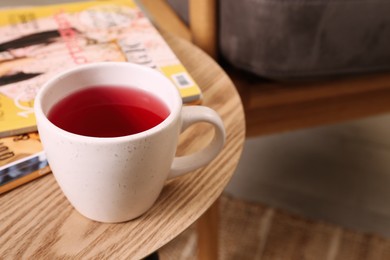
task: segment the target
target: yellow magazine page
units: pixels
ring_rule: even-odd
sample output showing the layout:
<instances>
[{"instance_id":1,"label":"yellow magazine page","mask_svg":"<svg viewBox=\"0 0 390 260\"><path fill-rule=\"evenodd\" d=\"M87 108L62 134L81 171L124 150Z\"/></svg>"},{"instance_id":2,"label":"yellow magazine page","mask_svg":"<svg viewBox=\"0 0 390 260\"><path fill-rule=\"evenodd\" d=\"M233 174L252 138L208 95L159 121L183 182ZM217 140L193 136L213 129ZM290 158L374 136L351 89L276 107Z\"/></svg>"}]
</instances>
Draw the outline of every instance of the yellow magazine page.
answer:
<instances>
[{"instance_id":1,"label":"yellow magazine page","mask_svg":"<svg viewBox=\"0 0 390 260\"><path fill-rule=\"evenodd\" d=\"M33 108L34 98L41 85L54 75L64 70L81 64L105 61L119 61L136 63L151 67L161 71L177 86L185 103L196 102L201 99L201 91L179 60L149 20L132 0L108 0L102 1L77 2L66 4L5 10L0 10L0 137L32 131L36 129Z\"/></svg>"}]
</instances>

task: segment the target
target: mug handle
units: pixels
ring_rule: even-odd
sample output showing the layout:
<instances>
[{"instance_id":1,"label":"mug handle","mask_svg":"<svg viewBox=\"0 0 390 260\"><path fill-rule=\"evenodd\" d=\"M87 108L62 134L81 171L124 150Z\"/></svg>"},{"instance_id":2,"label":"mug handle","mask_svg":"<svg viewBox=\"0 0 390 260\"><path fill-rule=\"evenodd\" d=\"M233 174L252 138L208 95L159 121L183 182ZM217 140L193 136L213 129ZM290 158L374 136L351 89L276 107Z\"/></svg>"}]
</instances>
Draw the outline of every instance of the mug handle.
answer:
<instances>
[{"instance_id":1,"label":"mug handle","mask_svg":"<svg viewBox=\"0 0 390 260\"><path fill-rule=\"evenodd\" d=\"M183 175L204 166L214 159L219 153L222 149L224 145L226 136L225 130L222 119L219 116L215 111L207 107L203 106L187 106L182 108L182 122L181 133L185 131L190 125L197 123L203 122L210 123L215 129L213 138L211 142L203 149L192 154L184 156L174 158L170 174L168 178L172 178Z\"/></svg>"}]
</instances>

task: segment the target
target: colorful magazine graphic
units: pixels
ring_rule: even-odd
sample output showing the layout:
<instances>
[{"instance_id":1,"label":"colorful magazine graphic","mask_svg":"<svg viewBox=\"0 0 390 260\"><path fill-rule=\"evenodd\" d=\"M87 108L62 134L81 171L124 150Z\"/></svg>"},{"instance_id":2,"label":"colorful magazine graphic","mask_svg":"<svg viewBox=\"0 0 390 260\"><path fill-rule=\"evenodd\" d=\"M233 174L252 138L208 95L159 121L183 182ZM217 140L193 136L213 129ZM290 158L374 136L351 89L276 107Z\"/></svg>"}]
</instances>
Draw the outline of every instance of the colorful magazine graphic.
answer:
<instances>
[{"instance_id":1,"label":"colorful magazine graphic","mask_svg":"<svg viewBox=\"0 0 390 260\"><path fill-rule=\"evenodd\" d=\"M30 134L25 134L3 138L0 138L0 194L8 191L23 184L46 174L50 172L50 169L40 141L38 133L28 133Z\"/></svg>"}]
</instances>

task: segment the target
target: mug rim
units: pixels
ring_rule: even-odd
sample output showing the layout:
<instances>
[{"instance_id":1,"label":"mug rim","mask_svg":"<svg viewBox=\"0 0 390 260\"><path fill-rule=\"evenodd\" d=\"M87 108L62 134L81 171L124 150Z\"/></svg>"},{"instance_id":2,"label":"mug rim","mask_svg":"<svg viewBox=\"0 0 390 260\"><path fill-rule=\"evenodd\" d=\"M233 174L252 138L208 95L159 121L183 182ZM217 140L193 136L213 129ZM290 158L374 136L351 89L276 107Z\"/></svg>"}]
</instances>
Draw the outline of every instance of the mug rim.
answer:
<instances>
[{"instance_id":1,"label":"mug rim","mask_svg":"<svg viewBox=\"0 0 390 260\"><path fill-rule=\"evenodd\" d=\"M164 75L161 72L151 68L130 62L116 62L109 61L105 62L96 62L87 64L79 65L66 70L54 76L43 84L36 96L34 102L34 109L36 120L40 117L42 123L46 124L48 127L52 128L60 134L72 138L81 139L87 142L89 141L94 142L111 142L116 141L120 142L124 140L146 138L144 137L150 136L158 132L167 127L174 122L181 110L182 104L182 99L179 91L175 85ZM44 96L53 86L64 78L72 74L85 70L89 70L102 67L110 66L132 67L138 70L143 70L149 73L153 73L163 81L172 86L176 91L176 97L174 97L175 103L172 107L168 106L165 99L164 101L160 96L157 97L165 103L169 108L170 113L162 122L155 126L144 131L138 133L121 136L109 137L97 137L77 134L63 129L51 122L43 111L42 104L42 100Z\"/></svg>"}]
</instances>

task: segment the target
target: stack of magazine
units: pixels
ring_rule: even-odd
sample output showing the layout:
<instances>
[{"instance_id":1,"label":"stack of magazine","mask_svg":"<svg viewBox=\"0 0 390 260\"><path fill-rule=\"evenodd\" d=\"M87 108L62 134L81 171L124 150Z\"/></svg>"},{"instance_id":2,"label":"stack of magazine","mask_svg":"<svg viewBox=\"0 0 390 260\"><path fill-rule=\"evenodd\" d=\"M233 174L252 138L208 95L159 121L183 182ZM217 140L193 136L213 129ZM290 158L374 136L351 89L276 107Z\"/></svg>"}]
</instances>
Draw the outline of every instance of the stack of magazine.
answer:
<instances>
[{"instance_id":1,"label":"stack of magazine","mask_svg":"<svg viewBox=\"0 0 390 260\"><path fill-rule=\"evenodd\" d=\"M41 85L54 75L66 69L83 64L96 62L111 61L131 62L144 65L158 70L169 78L178 88L182 96L184 103L198 103L201 98L201 91L182 64L150 21L133 0L99 0L98 1L78 2L56 5L6 9L0 10L0 194L46 174L50 171L36 128L33 106L35 96Z\"/></svg>"}]
</instances>

